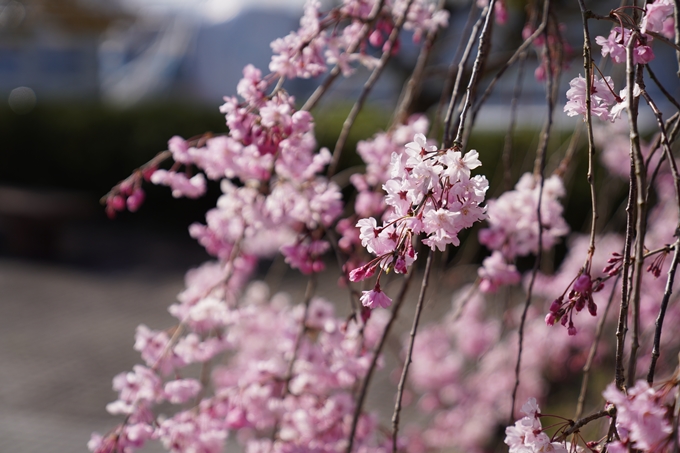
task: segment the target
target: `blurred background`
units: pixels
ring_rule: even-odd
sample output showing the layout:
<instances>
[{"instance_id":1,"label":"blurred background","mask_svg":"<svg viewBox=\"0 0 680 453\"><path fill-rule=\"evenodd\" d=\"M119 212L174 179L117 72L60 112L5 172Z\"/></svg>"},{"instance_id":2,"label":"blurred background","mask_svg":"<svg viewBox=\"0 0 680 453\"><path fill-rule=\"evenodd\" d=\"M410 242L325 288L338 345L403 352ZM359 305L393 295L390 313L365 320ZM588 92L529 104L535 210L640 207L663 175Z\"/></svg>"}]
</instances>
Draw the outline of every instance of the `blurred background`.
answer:
<instances>
[{"instance_id":1,"label":"blurred background","mask_svg":"<svg viewBox=\"0 0 680 453\"><path fill-rule=\"evenodd\" d=\"M117 421L105 412L105 405L115 397L110 380L140 360L133 348L135 326L143 322L153 328L165 328L173 323L166 309L182 289L184 271L208 259L206 253L187 235L187 225L200 220L218 196L215 187L205 199L191 203L173 199L167 190L145 187L149 198L140 212L108 220L98 200L116 183L167 146L167 139L176 134L188 137L208 131L225 131L224 117L218 111L223 95L233 94L243 67L249 62L265 69L270 56L269 42L297 28L302 1L244 1L190 2L139 0L0 0L0 451L85 451L92 431L107 432Z\"/></svg>"},{"instance_id":2,"label":"blurred background","mask_svg":"<svg viewBox=\"0 0 680 453\"><path fill-rule=\"evenodd\" d=\"M217 111L224 95L233 95L244 66L250 63L266 72L271 53L269 42L297 29L305 0L0 0L0 445L3 451L83 451L92 431L105 432L116 423L103 407L116 397L110 386L113 375L130 369L139 359L132 347L137 324L163 329L173 323L166 310L183 287L183 272L209 258L187 234L188 224L201 220L220 194L214 185L199 201L174 200L166 188L145 187L148 199L138 213L122 213L114 220L107 219L98 200L114 185L166 147L169 137L225 131L224 117ZM393 60L352 133L346 149L387 125L398 94L419 51L406 35L401 55ZM510 71L479 118L481 132L471 138L471 147L479 147L486 173L502 181L502 172L497 172L516 77ZM437 103L441 85L466 22L468 1L449 1L451 24L434 56L430 78L415 109L423 112ZM345 116L364 83L366 72L338 84L315 113L320 145L332 147ZM515 147L535 150L535 131L545 117L544 86L533 81L534 54L524 77L519 132ZM495 35L501 62L518 43L525 20L521 1L510 1L510 22ZM287 82L286 88L303 102L320 80ZM577 123L557 110L556 121L564 130L554 135L557 149ZM568 202L579 226L586 214L575 197ZM579 59L580 28L569 29L569 38ZM512 168L515 179L532 165L531 157ZM574 196L588 196L585 180ZM344 165L357 163L351 150ZM570 74L582 68L578 60L571 65ZM563 77L563 94L572 75Z\"/></svg>"}]
</instances>

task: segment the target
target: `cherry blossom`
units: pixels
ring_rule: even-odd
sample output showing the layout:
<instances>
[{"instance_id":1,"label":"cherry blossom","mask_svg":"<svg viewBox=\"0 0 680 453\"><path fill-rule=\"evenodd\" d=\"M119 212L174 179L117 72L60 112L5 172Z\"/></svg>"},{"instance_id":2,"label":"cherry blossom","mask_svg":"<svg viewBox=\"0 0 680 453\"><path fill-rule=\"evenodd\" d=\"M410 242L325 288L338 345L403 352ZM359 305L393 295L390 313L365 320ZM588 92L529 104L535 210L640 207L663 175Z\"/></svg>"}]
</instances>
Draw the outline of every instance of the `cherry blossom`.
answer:
<instances>
[{"instance_id":1,"label":"cherry blossom","mask_svg":"<svg viewBox=\"0 0 680 453\"><path fill-rule=\"evenodd\" d=\"M618 432L623 433L620 444L644 451L661 451L673 430L667 419L667 409L663 404L663 397L660 392L655 391L646 381L640 380L625 394L618 390L612 382L602 394L605 398L616 406Z\"/></svg>"},{"instance_id":2,"label":"cherry blossom","mask_svg":"<svg viewBox=\"0 0 680 453\"><path fill-rule=\"evenodd\" d=\"M614 27L607 38L600 36L595 37L596 43L602 47L602 56L610 55L613 61L617 63L626 63L626 48L633 36L631 30L625 28L622 37L621 32L621 27ZM634 64L646 64L654 59L654 54L651 47L647 44L652 41L652 37L643 34L641 39L635 35L636 41L634 47L633 60Z\"/></svg>"},{"instance_id":3,"label":"cherry blossom","mask_svg":"<svg viewBox=\"0 0 680 453\"><path fill-rule=\"evenodd\" d=\"M613 80L608 76L603 79L595 76L593 80L591 95L591 114L605 121L609 121L614 122L617 117L611 114L611 109L620 99L613 91L614 87ZM567 102L564 109L568 116L583 115L585 120L586 104L586 80L580 75L570 81L570 88L567 92Z\"/></svg>"},{"instance_id":4,"label":"cherry blossom","mask_svg":"<svg viewBox=\"0 0 680 453\"><path fill-rule=\"evenodd\" d=\"M645 6L645 10L646 14L643 16L640 28L643 34L648 31L661 32L667 37L672 38L675 33L668 34L665 30L673 28L673 13L675 5L672 0L655 0L657 1L647 3Z\"/></svg>"}]
</instances>

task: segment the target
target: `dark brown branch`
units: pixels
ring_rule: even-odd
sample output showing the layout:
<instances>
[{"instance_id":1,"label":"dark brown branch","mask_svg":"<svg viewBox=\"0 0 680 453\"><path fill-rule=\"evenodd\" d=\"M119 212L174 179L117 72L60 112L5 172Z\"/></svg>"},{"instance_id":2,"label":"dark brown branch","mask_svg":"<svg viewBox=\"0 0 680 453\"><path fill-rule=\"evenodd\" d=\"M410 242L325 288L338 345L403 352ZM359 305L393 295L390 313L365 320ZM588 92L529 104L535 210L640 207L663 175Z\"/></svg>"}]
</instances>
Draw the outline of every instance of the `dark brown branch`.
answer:
<instances>
[{"instance_id":1,"label":"dark brown branch","mask_svg":"<svg viewBox=\"0 0 680 453\"><path fill-rule=\"evenodd\" d=\"M494 10L496 0L490 0L486 14L483 27L480 33L477 55L473 64L473 68L472 73L469 79L462 111L458 121L458 128L456 138L450 143L450 130L448 136L445 136L444 148L448 148L454 143L461 143L465 126L466 117L472 104L472 94L478 83L482 65L488 55L489 43L491 29L490 25Z\"/></svg>"},{"instance_id":2,"label":"dark brown branch","mask_svg":"<svg viewBox=\"0 0 680 453\"><path fill-rule=\"evenodd\" d=\"M653 383L656 364L660 354L660 346L661 334L666 311L672 291L675 275L680 258L680 237L674 244L674 254L672 262L668 272L666 284L662 301L656 321L652 355L647 380L650 385ZM669 163L674 180L676 204L678 212L678 222L675 235L678 237L680 230L680 175L678 171L677 165L671 151L669 138L659 109L646 91L643 84L641 90L642 95L650 106L656 118L660 131L660 138L664 150L665 156Z\"/></svg>"},{"instance_id":3,"label":"dark brown branch","mask_svg":"<svg viewBox=\"0 0 680 453\"><path fill-rule=\"evenodd\" d=\"M529 283L525 302L518 331L518 347L517 358L515 368L515 381L512 394L510 421L514 420L514 413L517 395L520 383L521 359L523 350L524 330L528 310L531 303L533 288L541 263L543 243L542 239L543 227L541 215L541 207L543 194L544 180L545 158L550 134L552 126L552 118L555 101L554 97L555 93L553 88L554 76L551 65L550 56L546 46L545 50L547 59L546 96L548 110L548 114L537 153L535 162L534 175L539 181L539 190L536 210L538 229L537 252ZM549 1L546 1L546 7L549 7ZM544 15L549 14L545 10Z\"/></svg>"},{"instance_id":4,"label":"dark brown branch","mask_svg":"<svg viewBox=\"0 0 680 453\"><path fill-rule=\"evenodd\" d=\"M381 58L366 82L361 93L352 108L344 123L333 152L332 159L329 165L327 176L330 177L336 172L343 149L349 136L350 131L365 102L384 69L391 56L395 43L404 24L413 0L409 0L403 14L394 25L382 54Z\"/></svg>"},{"instance_id":5,"label":"dark brown branch","mask_svg":"<svg viewBox=\"0 0 680 453\"><path fill-rule=\"evenodd\" d=\"M392 312L378 343L373 353L372 359L367 371L366 375L362 381L358 395L352 420L346 453L351 453L353 445L359 418L363 409L363 404L379 357L386 343L387 338L397 317L406 295L415 272L411 271L406 278L396 299L393 306Z\"/></svg>"},{"instance_id":6,"label":"dark brown branch","mask_svg":"<svg viewBox=\"0 0 680 453\"><path fill-rule=\"evenodd\" d=\"M443 148L448 148L451 144L452 132L454 121L454 113L455 106L458 102L459 93L465 66L472 50L473 44L489 10L487 5L473 27L471 33L464 51L457 68L455 81L453 85L451 97L445 118L443 140L442 138Z\"/></svg>"},{"instance_id":7,"label":"dark brown branch","mask_svg":"<svg viewBox=\"0 0 680 453\"><path fill-rule=\"evenodd\" d=\"M341 69L339 64L337 64L331 71L329 75L322 84L318 86L302 107L301 110L309 111L313 109L321 98L341 73ZM385 0L380 0L374 7L364 24L358 39L353 44L346 52L349 54L354 53L368 35L371 28L378 17L383 7Z\"/></svg>"},{"instance_id":8,"label":"dark brown branch","mask_svg":"<svg viewBox=\"0 0 680 453\"><path fill-rule=\"evenodd\" d=\"M636 196L636 232L635 259L633 266L631 293L631 301L633 321L627 380L629 386L633 385L636 373L637 355L639 347L641 281L643 269L644 253L644 243L646 228L646 213L647 209L646 190L646 169L641 149L637 122L638 114L638 100L635 96L635 85L641 78L641 68L633 62L635 39L631 39L626 47L627 57L626 74L629 124L630 132L631 158L634 165L634 170L637 189Z\"/></svg>"},{"instance_id":9,"label":"dark brown branch","mask_svg":"<svg viewBox=\"0 0 680 453\"><path fill-rule=\"evenodd\" d=\"M583 369L583 376L581 386L577 403L577 407L575 417L577 420L581 417L586 397L589 379L591 367L597 352L597 349L603 333L608 313L612 304L620 276L619 273L612 284L612 289L606 306L603 312L596 328L595 337L590 349L589 354Z\"/></svg>"},{"instance_id":10,"label":"dark brown branch","mask_svg":"<svg viewBox=\"0 0 680 453\"><path fill-rule=\"evenodd\" d=\"M595 413L580 419L574 422L570 423L570 427L561 433L555 440L557 442L561 442L565 440L568 436L577 432L584 426L589 423L593 421L607 416L611 417L615 415L616 410L613 405L611 408L599 411Z\"/></svg>"},{"instance_id":11,"label":"dark brown branch","mask_svg":"<svg viewBox=\"0 0 680 453\"><path fill-rule=\"evenodd\" d=\"M410 332L410 336L408 348L403 370L400 379L397 390L397 396L394 411L392 418L392 452L395 453L397 450L397 441L403 394L405 388L406 380L410 364L412 360L412 356L416 334L422 309L424 304L425 296L428 285L434 253L432 249L428 249L428 255L424 274L418 299L412 327Z\"/></svg>"}]
</instances>

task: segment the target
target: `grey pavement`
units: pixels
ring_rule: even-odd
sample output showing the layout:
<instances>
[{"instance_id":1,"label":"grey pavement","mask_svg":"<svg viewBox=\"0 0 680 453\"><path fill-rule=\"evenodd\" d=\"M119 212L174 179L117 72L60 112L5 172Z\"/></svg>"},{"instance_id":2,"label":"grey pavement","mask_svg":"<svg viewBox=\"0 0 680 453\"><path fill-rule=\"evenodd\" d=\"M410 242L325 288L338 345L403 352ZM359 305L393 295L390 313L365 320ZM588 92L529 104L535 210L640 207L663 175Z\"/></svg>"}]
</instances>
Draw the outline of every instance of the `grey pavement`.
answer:
<instances>
[{"instance_id":1,"label":"grey pavement","mask_svg":"<svg viewBox=\"0 0 680 453\"><path fill-rule=\"evenodd\" d=\"M139 356L132 348L136 326L143 322L156 329L171 325L172 320L166 309L182 287L182 275L177 273L160 275L138 270L113 273L96 273L53 265L1 259L0 267L0 452L70 452L87 451L86 445L92 431L105 431L113 427L118 420L105 412L105 405L116 397L111 387L112 377L139 362Z\"/></svg>"}]
</instances>

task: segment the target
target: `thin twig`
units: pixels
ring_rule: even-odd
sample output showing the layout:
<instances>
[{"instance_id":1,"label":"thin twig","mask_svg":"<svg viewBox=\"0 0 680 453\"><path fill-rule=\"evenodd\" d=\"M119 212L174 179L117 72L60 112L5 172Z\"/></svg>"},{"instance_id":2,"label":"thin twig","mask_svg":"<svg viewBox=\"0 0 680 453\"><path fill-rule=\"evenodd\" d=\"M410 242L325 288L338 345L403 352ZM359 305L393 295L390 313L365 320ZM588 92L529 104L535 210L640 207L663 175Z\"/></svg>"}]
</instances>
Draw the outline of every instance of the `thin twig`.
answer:
<instances>
[{"instance_id":1,"label":"thin twig","mask_svg":"<svg viewBox=\"0 0 680 453\"><path fill-rule=\"evenodd\" d=\"M465 66L469 57L480 28L484 22L484 18L488 16L489 7L487 6L482 11L481 15L475 23L472 29L464 51L458 64L455 81L453 85L452 92L444 122L443 139L442 137L443 148L448 148L451 144L451 139L454 115L453 114L455 106L458 102L459 93Z\"/></svg>"},{"instance_id":2,"label":"thin twig","mask_svg":"<svg viewBox=\"0 0 680 453\"><path fill-rule=\"evenodd\" d=\"M448 148L454 143L461 143L463 134L465 127L465 121L472 103L472 94L478 82L483 62L486 58L488 51L491 27L489 26L494 10L496 0L490 0L483 27L480 33L479 43L475 60L473 64L473 69L468 84L463 108L458 121L458 130L455 139L451 142L450 131L448 136L445 136L444 148Z\"/></svg>"},{"instance_id":3,"label":"thin twig","mask_svg":"<svg viewBox=\"0 0 680 453\"><path fill-rule=\"evenodd\" d=\"M511 161L512 155L513 140L517 116L517 109L520 96L521 97L524 74L524 70L526 59L526 51L520 57L520 61L519 68L511 102L510 122L508 126L508 130L505 137L502 155L502 159L504 170L503 178L505 191L511 191L513 186L512 181L512 165Z\"/></svg>"},{"instance_id":4,"label":"thin twig","mask_svg":"<svg viewBox=\"0 0 680 453\"><path fill-rule=\"evenodd\" d=\"M412 279L415 272L411 271L407 276L403 283L400 291L394 302L393 308L389 319L384 329L377 345L373 352L372 359L365 376L361 383L361 386L357 398L354 412L352 420L346 453L351 453L358 423L359 418L363 409L363 404L374 372L379 358L386 343L388 336L401 308Z\"/></svg>"},{"instance_id":5,"label":"thin twig","mask_svg":"<svg viewBox=\"0 0 680 453\"><path fill-rule=\"evenodd\" d=\"M304 297L304 313L294 347L293 354L290 360L284 379L284 387L281 398L284 398L289 392L289 385L293 375L293 369L295 365L301 344L307 329L306 323L307 321L310 303L313 296L315 294L317 282L316 274L312 273L309 277Z\"/></svg>"},{"instance_id":6,"label":"thin twig","mask_svg":"<svg viewBox=\"0 0 680 453\"><path fill-rule=\"evenodd\" d=\"M651 78L669 102L673 104L680 111L680 104L666 89L660 82L651 68L648 64L644 66Z\"/></svg>"},{"instance_id":7,"label":"thin twig","mask_svg":"<svg viewBox=\"0 0 680 453\"><path fill-rule=\"evenodd\" d=\"M671 295L676 271L680 258L680 236L674 244L675 249L673 259L670 267L668 271L666 284L662 301L656 321L653 348L647 380L650 385L653 383L656 364L660 354L660 346L661 334L666 311ZM670 149L670 143L660 111L645 89L644 84L641 87L641 93L651 108L657 121L660 131L660 137L663 149L670 166L674 181L676 204L678 211L678 223L675 234L678 238L680 230L680 175L678 171L677 165Z\"/></svg>"},{"instance_id":8,"label":"thin twig","mask_svg":"<svg viewBox=\"0 0 680 453\"><path fill-rule=\"evenodd\" d=\"M433 47L434 42L439 32L439 27L429 31L419 53L414 69L406 84L404 89L400 96L397 109L392 121L392 125L405 124L414 99L419 95L425 68L429 57ZM437 7L438 10L442 9L444 5L443 0L440 0Z\"/></svg>"},{"instance_id":9,"label":"thin twig","mask_svg":"<svg viewBox=\"0 0 680 453\"><path fill-rule=\"evenodd\" d=\"M651 361L647 377L647 381L651 386L653 383L656 364L660 354L660 348L661 334L665 315L672 292L672 289L677 268L680 261L680 238L675 243L675 249L672 261L668 273L666 284L662 301L655 323L655 330L653 344L653 350L651 356ZM676 229L676 236L678 235L678 231Z\"/></svg>"},{"instance_id":10,"label":"thin twig","mask_svg":"<svg viewBox=\"0 0 680 453\"><path fill-rule=\"evenodd\" d=\"M543 33L548 21L548 12L550 0L545 0L543 8L542 20L536 29L517 49L504 65L499 70L480 97L478 101L472 110L472 116L475 118L479 110L484 104L493 91L497 83L508 69L524 54L535 39Z\"/></svg>"},{"instance_id":11,"label":"thin twig","mask_svg":"<svg viewBox=\"0 0 680 453\"><path fill-rule=\"evenodd\" d=\"M531 303L533 288L541 263L543 243L542 239L543 227L541 215L541 207L543 194L544 180L545 157L552 125L552 117L555 103L553 85L553 78L552 67L549 53L546 46L547 69L546 86L546 96L548 111L547 119L543 131L540 144L537 150L534 171L534 175L539 181L539 190L536 210L538 231L537 246L537 252L529 283L525 302L518 331L518 350L515 368L515 381L512 394L510 418L510 421L514 420L514 411L520 382L521 360L523 350L524 330L528 310ZM549 2L547 2L546 7L549 7Z\"/></svg>"},{"instance_id":12,"label":"thin twig","mask_svg":"<svg viewBox=\"0 0 680 453\"><path fill-rule=\"evenodd\" d=\"M641 74L640 68L634 64L634 46L637 40L632 38L626 47L627 55L626 71L629 125L630 129L631 156L634 166L637 190L636 197L636 231L635 260L633 264L633 283L631 288L632 324L631 347L627 375L627 382L629 386L633 385L636 373L637 355L639 347L641 280L643 269L644 243L646 228L646 213L647 209L646 190L646 169L644 165L644 159L641 150L637 121L638 115L638 100L635 96L634 88Z\"/></svg>"},{"instance_id":13,"label":"thin twig","mask_svg":"<svg viewBox=\"0 0 680 453\"><path fill-rule=\"evenodd\" d=\"M598 215L593 171L594 167L594 140L592 122L592 113L591 109L592 101L592 56L591 41L588 24L588 17L584 0L579 0L579 5L581 10L584 35L583 55L586 84L586 119L588 142L588 167L587 180L590 188L591 204L591 224L588 255L589 260L593 255L595 251L595 242L596 226Z\"/></svg>"},{"instance_id":14,"label":"thin twig","mask_svg":"<svg viewBox=\"0 0 680 453\"><path fill-rule=\"evenodd\" d=\"M302 107L301 110L308 111L313 109L321 98L341 73L340 63L336 65L331 71L329 75L322 84L318 86ZM346 51L347 54L354 53L367 36L383 7L385 0L380 0L374 7L364 24L358 38Z\"/></svg>"},{"instance_id":15,"label":"thin twig","mask_svg":"<svg viewBox=\"0 0 680 453\"><path fill-rule=\"evenodd\" d=\"M429 278L434 254L432 249L428 249L428 255L424 274L418 299L412 327L410 332L410 336L407 354L397 390L397 396L392 421L392 452L395 453L397 450L397 441L402 400L407 376L410 364L412 360L412 356L417 329L425 298L426 291L428 286Z\"/></svg>"},{"instance_id":16,"label":"thin twig","mask_svg":"<svg viewBox=\"0 0 680 453\"><path fill-rule=\"evenodd\" d=\"M596 328L595 337L591 346L587 360L583 368L583 374L581 386L577 403L575 418L579 419L582 414L586 396L590 374L591 367L595 357L599 343L601 339L609 310L611 306L618 284L620 277L619 273L612 284L612 289L605 308L604 313L603 312Z\"/></svg>"},{"instance_id":17,"label":"thin twig","mask_svg":"<svg viewBox=\"0 0 680 453\"><path fill-rule=\"evenodd\" d=\"M578 147L582 132L582 126L579 124L577 124L571 138L566 150L564 156L557 167L553 173L563 179L572 161Z\"/></svg>"},{"instance_id":18,"label":"thin twig","mask_svg":"<svg viewBox=\"0 0 680 453\"><path fill-rule=\"evenodd\" d=\"M387 41L380 59L373 71L365 83L362 91L347 117L344 123L334 149L331 161L328 168L327 176L330 177L336 172L343 149L349 136L350 131L365 102L372 89L379 78L392 54L393 48L406 19L413 0L408 0L408 3L402 15L394 25Z\"/></svg>"},{"instance_id":19,"label":"thin twig","mask_svg":"<svg viewBox=\"0 0 680 453\"><path fill-rule=\"evenodd\" d=\"M465 42L462 38L470 34L472 29L474 16L477 9L476 3L472 3L463 31L451 63L449 67L443 90L438 103L435 115L435 123L433 129L433 136L438 136L440 127L442 123L441 118L441 114L445 104L449 93L453 91L455 81L460 71L461 52L463 52ZM474 38L469 38L467 42L469 46L471 42L474 42ZM469 36L476 36L477 30Z\"/></svg>"},{"instance_id":20,"label":"thin twig","mask_svg":"<svg viewBox=\"0 0 680 453\"><path fill-rule=\"evenodd\" d=\"M615 382L618 389L623 390L624 383L625 379L623 361L625 339L628 328L629 289L630 259L624 259L621 272L622 278L621 303L620 303L616 334L615 371ZM633 163L631 162L630 169L629 188L626 209L626 228L624 240L623 257L630 257L630 252L632 245L634 213L633 210L633 201L636 191Z\"/></svg>"},{"instance_id":21,"label":"thin twig","mask_svg":"<svg viewBox=\"0 0 680 453\"><path fill-rule=\"evenodd\" d=\"M608 416L612 417L615 413L614 405L610 408L602 410L573 422L570 427L560 434L555 440L557 442L561 442L565 440L568 436L576 432L581 428L587 424L595 420Z\"/></svg>"}]
</instances>

